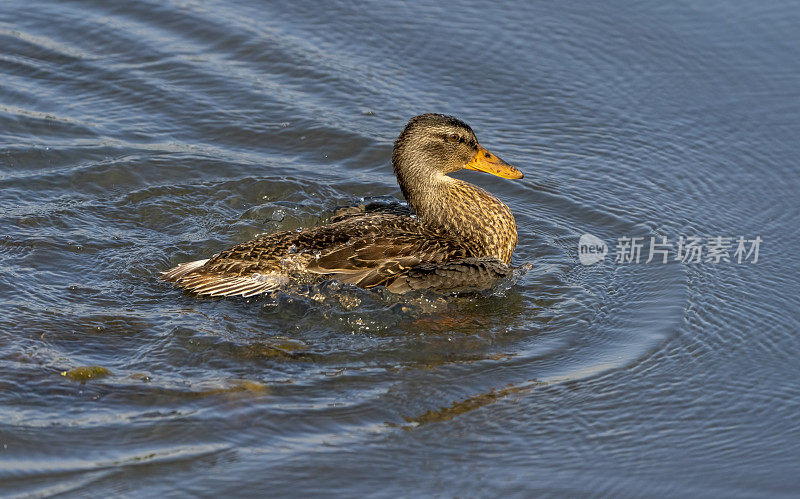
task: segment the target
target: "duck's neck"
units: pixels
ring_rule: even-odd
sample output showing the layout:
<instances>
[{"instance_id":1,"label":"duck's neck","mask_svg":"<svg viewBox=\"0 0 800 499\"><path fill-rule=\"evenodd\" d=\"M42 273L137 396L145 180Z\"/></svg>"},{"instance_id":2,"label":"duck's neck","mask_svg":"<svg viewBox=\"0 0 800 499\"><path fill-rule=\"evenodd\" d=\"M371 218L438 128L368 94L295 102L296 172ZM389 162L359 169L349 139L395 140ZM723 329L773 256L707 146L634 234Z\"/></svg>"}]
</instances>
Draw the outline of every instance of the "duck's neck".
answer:
<instances>
[{"instance_id":1,"label":"duck's neck","mask_svg":"<svg viewBox=\"0 0 800 499\"><path fill-rule=\"evenodd\" d=\"M429 227L442 230L452 237L460 241L473 257L495 257L508 264L517 242L517 233L515 220L508 206L486 191L469 183L427 169L415 169L415 175L410 176L396 170L398 181L404 196L422 223Z\"/></svg>"}]
</instances>

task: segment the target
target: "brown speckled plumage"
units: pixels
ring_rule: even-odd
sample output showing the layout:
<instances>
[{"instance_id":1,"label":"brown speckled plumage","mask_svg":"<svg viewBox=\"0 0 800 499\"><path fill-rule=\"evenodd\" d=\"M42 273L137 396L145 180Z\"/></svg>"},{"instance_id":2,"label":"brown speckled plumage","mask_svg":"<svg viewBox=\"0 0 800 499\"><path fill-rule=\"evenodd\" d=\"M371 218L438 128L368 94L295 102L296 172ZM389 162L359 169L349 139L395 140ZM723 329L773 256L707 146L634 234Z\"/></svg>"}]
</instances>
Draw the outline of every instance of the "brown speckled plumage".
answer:
<instances>
[{"instance_id":1,"label":"brown speckled plumage","mask_svg":"<svg viewBox=\"0 0 800 499\"><path fill-rule=\"evenodd\" d=\"M198 295L215 296L252 296L274 290L291 280L334 278L363 287L385 286L391 291L400 293L416 289L455 291L484 289L510 273L509 263L517 241L516 224L509 208L486 191L463 181L451 178L446 174L467 167L511 178L521 178L521 173L478 145L473 132L466 124L449 116L428 114L412 118L395 143L392 159L399 184L413 212L400 205L372 205L347 208L336 213L327 224L297 231L274 233L239 244L208 259L181 264L163 273L162 278Z\"/></svg>"}]
</instances>

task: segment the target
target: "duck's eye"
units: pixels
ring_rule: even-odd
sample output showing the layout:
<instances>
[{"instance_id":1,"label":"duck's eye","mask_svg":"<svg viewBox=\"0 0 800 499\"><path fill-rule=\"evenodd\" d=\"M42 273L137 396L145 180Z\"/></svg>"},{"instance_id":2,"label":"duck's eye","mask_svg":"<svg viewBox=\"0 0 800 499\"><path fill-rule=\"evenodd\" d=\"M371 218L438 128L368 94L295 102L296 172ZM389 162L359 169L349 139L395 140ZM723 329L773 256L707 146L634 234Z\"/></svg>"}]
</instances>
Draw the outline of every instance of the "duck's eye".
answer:
<instances>
[{"instance_id":1,"label":"duck's eye","mask_svg":"<svg viewBox=\"0 0 800 499\"><path fill-rule=\"evenodd\" d=\"M457 142L460 140L460 136L456 133L452 133L448 135L447 136L447 141L452 142Z\"/></svg>"}]
</instances>

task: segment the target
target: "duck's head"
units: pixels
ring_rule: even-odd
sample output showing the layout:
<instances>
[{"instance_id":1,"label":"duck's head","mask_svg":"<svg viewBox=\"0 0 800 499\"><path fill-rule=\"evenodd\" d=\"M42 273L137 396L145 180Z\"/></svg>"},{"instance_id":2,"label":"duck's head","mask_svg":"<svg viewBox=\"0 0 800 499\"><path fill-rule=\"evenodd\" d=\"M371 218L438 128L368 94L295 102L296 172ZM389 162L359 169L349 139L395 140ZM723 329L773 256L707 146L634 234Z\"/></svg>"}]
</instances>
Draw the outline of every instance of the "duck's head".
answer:
<instances>
[{"instance_id":1,"label":"duck's head","mask_svg":"<svg viewBox=\"0 0 800 499\"><path fill-rule=\"evenodd\" d=\"M476 170L511 179L518 179L524 177L521 172L481 146L471 128L465 123L451 116L429 113L412 118L394 143L392 159L394 170L407 198L406 186L410 183L433 183L438 179L450 173L464 169Z\"/></svg>"},{"instance_id":2,"label":"duck's head","mask_svg":"<svg viewBox=\"0 0 800 499\"><path fill-rule=\"evenodd\" d=\"M395 142L392 159L395 174L404 196L415 213L425 225L441 228L463 242L473 256L498 258L508 264L517 241L516 223L508 206L487 192L459 179L451 178L448 174L464 169L476 170L511 179L523 178L521 172L481 146L470 126L453 117L439 114L422 114L411 119Z\"/></svg>"}]
</instances>

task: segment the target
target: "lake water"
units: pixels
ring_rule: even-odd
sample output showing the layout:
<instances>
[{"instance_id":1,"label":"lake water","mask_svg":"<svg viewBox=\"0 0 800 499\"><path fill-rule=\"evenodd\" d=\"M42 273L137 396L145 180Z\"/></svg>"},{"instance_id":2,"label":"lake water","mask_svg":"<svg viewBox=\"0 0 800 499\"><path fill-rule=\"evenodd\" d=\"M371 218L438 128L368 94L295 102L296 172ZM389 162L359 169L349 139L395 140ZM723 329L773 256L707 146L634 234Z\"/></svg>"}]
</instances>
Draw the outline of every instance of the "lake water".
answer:
<instances>
[{"instance_id":1,"label":"lake water","mask_svg":"<svg viewBox=\"0 0 800 499\"><path fill-rule=\"evenodd\" d=\"M795 495L800 487L800 264L800 8L794 2L515 2L502 4L201 1L3 1L0 13L0 494L41 495L291 494L491 496L502 495L726 496ZM490 293L474 296L403 296L328 286L256 300L198 299L158 281L157 273L183 261L202 258L256 235L322 223L337 207L400 194L389 163L393 140L410 117L425 112L453 113L471 124L482 144L525 172L525 180L510 181L470 172L457 175L495 193L512 208L520 228L516 278ZM651 236L677 244L680 236L731 237L730 262L658 260L645 264ZM579 263L578 239L588 232L610 245L607 259L590 267ZM615 262L624 237L644 237L641 262ZM761 240L758 260L733 258L739 237Z\"/></svg>"}]
</instances>

